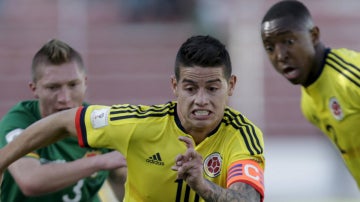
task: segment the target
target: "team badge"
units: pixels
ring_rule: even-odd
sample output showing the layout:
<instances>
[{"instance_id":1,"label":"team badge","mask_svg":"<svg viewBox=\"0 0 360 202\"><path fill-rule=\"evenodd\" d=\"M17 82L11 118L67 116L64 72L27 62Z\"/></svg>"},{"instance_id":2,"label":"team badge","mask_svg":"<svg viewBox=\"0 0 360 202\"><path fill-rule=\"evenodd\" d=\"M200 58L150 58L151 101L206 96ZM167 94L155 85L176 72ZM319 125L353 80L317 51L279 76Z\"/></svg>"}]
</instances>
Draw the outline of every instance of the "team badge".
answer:
<instances>
[{"instance_id":1,"label":"team badge","mask_svg":"<svg viewBox=\"0 0 360 202\"><path fill-rule=\"evenodd\" d=\"M105 126L108 125L108 113L110 109L111 108L105 108L101 109L96 109L92 111L90 116L91 120L91 125L92 123L93 128L100 128Z\"/></svg>"},{"instance_id":2,"label":"team badge","mask_svg":"<svg viewBox=\"0 0 360 202\"><path fill-rule=\"evenodd\" d=\"M205 158L203 165L206 175L212 178L216 177L221 174L222 159L219 153L213 153L211 154Z\"/></svg>"},{"instance_id":3,"label":"team badge","mask_svg":"<svg viewBox=\"0 0 360 202\"><path fill-rule=\"evenodd\" d=\"M330 98L329 105L330 110L335 119L340 121L341 120L342 120L344 115L340 104L336 98L335 97L331 97L333 98Z\"/></svg>"}]
</instances>

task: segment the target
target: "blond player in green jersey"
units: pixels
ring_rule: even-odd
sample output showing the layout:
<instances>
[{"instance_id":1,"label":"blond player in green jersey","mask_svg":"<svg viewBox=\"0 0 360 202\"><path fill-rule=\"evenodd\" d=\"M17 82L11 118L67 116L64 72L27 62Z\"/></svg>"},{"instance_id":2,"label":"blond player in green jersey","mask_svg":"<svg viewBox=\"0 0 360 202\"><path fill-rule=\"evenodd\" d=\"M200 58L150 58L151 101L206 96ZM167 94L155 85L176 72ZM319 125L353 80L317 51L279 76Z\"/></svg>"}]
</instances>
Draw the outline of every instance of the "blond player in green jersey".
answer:
<instances>
[{"instance_id":1,"label":"blond player in green jersey","mask_svg":"<svg viewBox=\"0 0 360 202\"><path fill-rule=\"evenodd\" d=\"M79 148L77 138L69 137L55 143L39 149L33 150L10 165L4 173L3 181L0 188L0 202L47 202L51 201L60 202L99 202L103 199L98 194L99 189L103 194L106 189L101 189L106 179L114 190L118 200L122 200L124 192L124 182L126 178L126 162L123 156L118 152L105 149ZM13 106L0 120L0 148L10 143L15 139L23 134L23 130L33 123L56 112L85 105L84 100L86 94L87 80L86 68L80 54L65 42L57 39L52 39L43 45L33 57L31 68L32 80L29 84L30 89L36 99L22 101Z\"/></svg>"},{"instance_id":2,"label":"blond player in green jersey","mask_svg":"<svg viewBox=\"0 0 360 202\"><path fill-rule=\"evenodd\" d=\"M263 18L261 26L261 33L264 46L270 60L276 71L280 73L293 84L302 86L301 89L302 96L301 101L301 108L304 115L309 121L323 131L336 146L341 153L343 159L348 168L360 188L360 129L359 125L360 121L360 53L350 50L344 48L340 49L335 49L327 48L320 40L320 32L318 27L314 25L311 15L305 5L298 1L281 1L272 6L267 12Z\"/></svg>"},{"instance_id":3,"label":"blond player in green jersey","mask_svg":"<svg viewBox=\"0 0 360 202\"><path fill-rule=\"evenodd\" d=\"M127 158L128 174L125 189L125 201L252 201L261 202L264 197L264 178L263 173L265 164L263 145L263 138L261 130L239 112L227 106L228 100L232 94L236 83L236 76L232 75L230 57L224 45L215 38L208 36L194 36L185 41L180 48L177 55L175 65L175 74L171 79L171 84L176 100L160 105L147 106L143 105L118 105L108 106L92 105L62 112L56 114L36 123L24 131L24 135L16 139L0 151L0 172L12 161L33 149L71 135L78 137L79 144L88 147L104 147L120 151Z\"/></svg>"}]
</instances>

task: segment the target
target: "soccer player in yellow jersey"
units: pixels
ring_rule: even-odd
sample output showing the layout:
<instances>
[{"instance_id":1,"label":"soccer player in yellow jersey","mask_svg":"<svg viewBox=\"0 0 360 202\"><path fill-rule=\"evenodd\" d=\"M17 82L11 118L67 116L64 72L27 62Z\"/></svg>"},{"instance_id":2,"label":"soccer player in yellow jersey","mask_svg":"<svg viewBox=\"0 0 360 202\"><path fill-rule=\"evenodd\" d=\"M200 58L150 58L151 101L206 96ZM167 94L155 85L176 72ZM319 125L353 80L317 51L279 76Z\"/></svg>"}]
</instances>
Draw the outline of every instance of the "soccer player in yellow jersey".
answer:
<instances>
[{"instance_id":1,"label":"soccer player in yellow jersey","mask_svg":"<svg viewBox=\"0 0 360 202\"><path fill-rule=\"evenodd\" d=\"M16 139L0 151L0 172L10 163L32 149L70 135L77 136L80 145L88 147L116 149L126 156L128 169L128 174L125 189L125 201L137 202L142 201L196 201L262 201L264 197L264 168L265 164L262 131L241 113L227 106L228 98L232 95L236 82L236 77L232 73L232 69L229 54L221 42L210 36L193 36L184 42L177 53L175 64L175 74L171 79L171 84L176 100L165 104L149 106L141 105L119 105L107 106L93 105L81 107L58 113L43 120L23 131L24 135Z\"/></svg>"},{"instance_id":2,"label":"soccer player in yellow jersey","mask_svg":"<svg viewBox=\"0 0 360 202\"><path fill-rule=\"evenodd\" d=\"M360 129L359 125L360 121L360 53L343 48L339 49L334 49L328 48L320 41L320 32L318 27L314 25L311 15L307 8L300 1L281 1L272 6L267 12L263 18L261 26L261 33L264 47L272 64L277 72L281 74L293 84L297 85L301 85L301 108L304 115L310 122L319 128L328 136L341 153L343 159L348 168L360 188Z\"/></svg>"}]
</instances>

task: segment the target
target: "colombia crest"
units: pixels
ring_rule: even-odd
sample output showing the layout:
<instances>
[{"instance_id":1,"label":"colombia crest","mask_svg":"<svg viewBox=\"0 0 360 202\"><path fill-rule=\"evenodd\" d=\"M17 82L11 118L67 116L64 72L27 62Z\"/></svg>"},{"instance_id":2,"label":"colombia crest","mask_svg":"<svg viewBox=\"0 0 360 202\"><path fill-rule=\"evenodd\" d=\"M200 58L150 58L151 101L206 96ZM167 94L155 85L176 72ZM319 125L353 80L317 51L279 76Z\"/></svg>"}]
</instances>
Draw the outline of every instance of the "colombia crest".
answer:
<instances>
[{"instance_id":1,"label":"colombia crest","mask_svg":"<svg viewBox=\"0 0 360 202\"><path fill-rule=\"evenodd\" d=\"M333 98L330 98L329 105L330 110L332 114L335 119L340 121L341 119L342 121L344 114L343 116L343 112L340 104L336 98L335 97L331 97Z\"/></svg>"},{"instance_id":2,"label":"colombia crest","mask_svg":"<svg viewBox=\"0 0 360 202\"><path fill-rule=\"evenodd\" d=\"M212 178L219 176L221 172L222 160L222 159L220 154L216 152L209 155L205 158L203 165L204 170L207 176L211 177Z\"/></svg>"}]
</instances>

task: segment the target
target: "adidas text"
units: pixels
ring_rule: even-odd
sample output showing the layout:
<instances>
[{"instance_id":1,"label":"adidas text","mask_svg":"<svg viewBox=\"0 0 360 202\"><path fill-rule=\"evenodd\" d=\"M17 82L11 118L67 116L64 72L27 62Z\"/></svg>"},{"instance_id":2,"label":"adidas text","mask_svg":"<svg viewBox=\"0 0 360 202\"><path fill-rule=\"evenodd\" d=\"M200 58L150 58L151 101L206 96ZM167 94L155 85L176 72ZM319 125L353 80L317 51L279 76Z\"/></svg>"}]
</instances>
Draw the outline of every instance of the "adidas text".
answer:
<instances>
[{"instance_id":1,"label":"adidas text","mask_svg":"<svg viewBox=\"0 0 360 202\"><path fill-rule=\"evenodd\" d=\"M150 159L147 159L146 162L158 165L164 166L164 162L162 162Z\"/></svg>"}]
</instances>

